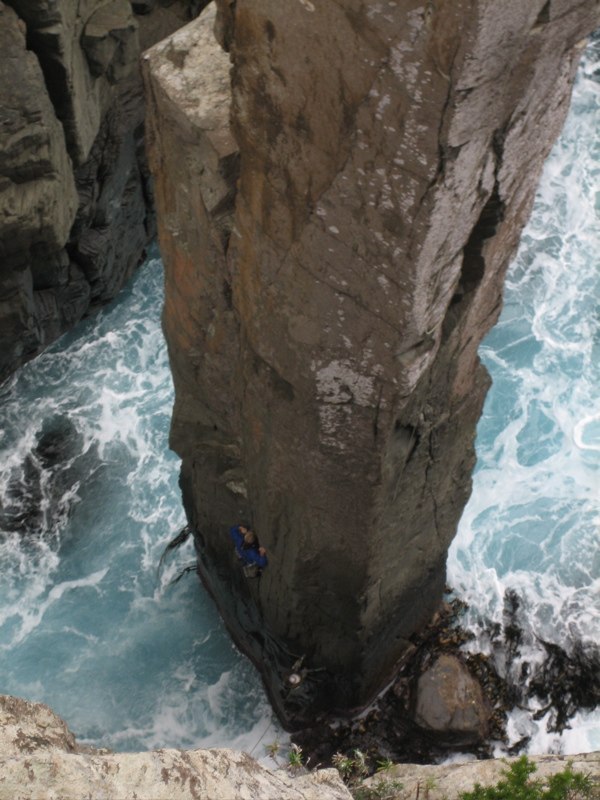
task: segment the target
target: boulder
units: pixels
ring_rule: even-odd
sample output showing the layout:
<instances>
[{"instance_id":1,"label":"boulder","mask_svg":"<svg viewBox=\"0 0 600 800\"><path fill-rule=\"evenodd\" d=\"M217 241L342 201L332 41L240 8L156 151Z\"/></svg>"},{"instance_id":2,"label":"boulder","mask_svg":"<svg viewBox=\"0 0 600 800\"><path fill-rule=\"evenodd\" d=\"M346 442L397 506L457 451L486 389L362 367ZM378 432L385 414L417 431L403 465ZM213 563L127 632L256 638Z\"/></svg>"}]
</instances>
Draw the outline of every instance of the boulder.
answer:
<instances>
[{"instance_id":1,"label":"boulder","mask_svg":"<svg viewBox=\"0 0 600 800\"><path fill-rule=\"evenodd\" d=\"M491 711L485 699L480 684L471 674L465 664L455 656L443 654L420 676L417 684L414 717L417 724L436 734L440 740L448 743L469 745L480 743L487 738Z\"/></svg>"},{"instance_id":2,"label":"boulder","mask_svg":"<svg viewBox=\"0 0 600 800\"><path fill-rule=\"evenodd\" d=\"M6 695L0 695L0 735L2 740L1 757L7 759L22 757L27 754L56 750L72 753L77 751L76 739L64 721L47 706L40 703L32 703L23 699Z\"/></svg>"}]
</instances>

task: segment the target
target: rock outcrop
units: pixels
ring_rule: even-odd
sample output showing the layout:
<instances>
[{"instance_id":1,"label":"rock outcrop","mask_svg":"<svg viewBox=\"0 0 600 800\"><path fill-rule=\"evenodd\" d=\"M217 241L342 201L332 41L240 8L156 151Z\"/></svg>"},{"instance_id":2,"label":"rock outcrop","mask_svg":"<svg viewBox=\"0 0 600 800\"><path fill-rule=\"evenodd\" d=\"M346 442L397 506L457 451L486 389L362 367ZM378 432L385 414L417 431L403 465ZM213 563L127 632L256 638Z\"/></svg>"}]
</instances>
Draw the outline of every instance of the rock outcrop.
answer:
<instances>
[{"instance_id":1,"label":"rock outcrop","mask_svg":"<svg viewBox=\"0 0 600 800\"><path fill-rule=\"evenodd\" d=\"M0 800L41 800L45 798L78 798L123 800L197 800L204 797L213 800L257 800L351 800L351 795L342 782L336 770L330 769L294 776L283 770L268 770L246 754L224 749L186 751L165 749L149 752L115 754L78 746L73 735L62 720L45 705L0 695Z\"/></svg>"},{"instance_id":2,"label":"rock outcrop","mask_svg":"<svg viewBox=\"0 0 600 800\"><path fill-rule=\"evenodd\" d=\"M502 777L507 768L515 758L479 760L466 763L451 763L439 765L427 765L403 764L395 765L383 775L373 777L365 782L365 787L375 791L382 778L390 782L397 781L403 788L395 794L395 798L418 798L423 796L429 800L457 800L462 793L473 791L475 785L488 786L495 785ZM574 771L588 776L593 782L592 797L596 797L600 786L600 754L596 752L571 756L555 755L546 755L530 757L536 769L531 779L539 779L544 782L551 776L566 769L570 763Z\"/></svg>"},{"instance_id":3,"label":"rock outcrop","mask_svg":"<svg viewBox=\"0 0 600 800\"><path fill-rule=\"evenodd\" d=\"M155 236L152 192L145 160L143 133L143 97L139 66L138 26L129 0L56 1L7 0L0 3L0 100L0 262L0 381L93 309L113 298L142 259L147 242ZM143 43L152 43L187 21L184 0L178 0L169 14L162 8L141 21Z\"/></svg>"},{"instance_id":4,"label":"rock outcrop","mask_svg":"<svg viewBox=\"0 0 600 800\"><path fill-rule=\"evenodd\" d=\"M0 694L0 800L41 800L45 798L78 798L122 800L160 800L209 798L213 800L271 800L351 800L352 795L342 782L337 770L328 769L293 775L288 770L268 770L246 754L224 749L186 751L169 749L138 753L113 753L80 746L64 722L45 705ZM414 798L424 793L430 800L455 800L461 792L471 791L476 783L487 785L497 782L506 766L504 759L435 766L399 764L365 782L365 791L371 790L374 796L381 796L381 780L388 782L385 797ZM567 757L554 755L533 758L537 771L535 777L546 778L572 764L574 770L585 773L597 784L600 779L600 758L598 753ZM388 789L394 780L403 787L396 795Z\"/></svg>"},{"instance_id":5,"label":"rock outcrop","mask_svg":"<svg viewBox=\"0 0 600 800\"><path fill-rule=\"evenodd\" d=\"M538 174L565 117L583 38L600 22L596 0L415 2L218 0L217 34L232 62L209 40L213 20L201 18L146 54L145 70L149 99L149 153L156 184L160 245L166 268L164 323L177 393L170 442L182 458L181 486L188 515L195 529L201 574L239 645L259 666L281 719L293 726L322 709L362 707L389 680L411 637L437 609L444 588L446 553L470 490L474 434L489 380L477 357L478 344L499 315L504 274L532 206ZM271 561L260 579L245 579L233 554L226 527L238 519L251 518Z\"/></svg>"}]
</instances>

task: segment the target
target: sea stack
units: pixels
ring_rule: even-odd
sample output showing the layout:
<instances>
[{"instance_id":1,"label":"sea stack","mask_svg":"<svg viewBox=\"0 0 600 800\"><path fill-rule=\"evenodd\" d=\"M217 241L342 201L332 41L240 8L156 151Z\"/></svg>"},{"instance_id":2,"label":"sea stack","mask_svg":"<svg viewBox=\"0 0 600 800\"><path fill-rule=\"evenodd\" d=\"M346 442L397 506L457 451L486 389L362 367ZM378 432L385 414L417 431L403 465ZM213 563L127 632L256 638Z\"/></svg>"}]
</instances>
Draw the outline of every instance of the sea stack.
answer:
<instances>
[{"instance_id":1,"label":"sea stack","mask_svg":"<svg viewBox=\"0 0 600 800\"><path fill-rule=\"evenodd\" d=\"M170 443L182 458L181 483L187 513L195 532L200 571L238 645L258 664L279 715L291 727L307 723L318 711L353 710L366 705L387 682L406 651L412 634L426 624L438 607L444 590L446 553L471 488L475 429L490 380L476 355L479 343L499 315L504 275L530 211L542 165L564 121L584 37L600 23L597 1L458 0L451 2L344 0L218 0L217 7L144 54L150 161L155 180L160 245L167 271L164 321L176 391ZM228 527L245 518L254 526L270 560L260 577L246 578L234 553Z\"/></svg>"}]
</instances>

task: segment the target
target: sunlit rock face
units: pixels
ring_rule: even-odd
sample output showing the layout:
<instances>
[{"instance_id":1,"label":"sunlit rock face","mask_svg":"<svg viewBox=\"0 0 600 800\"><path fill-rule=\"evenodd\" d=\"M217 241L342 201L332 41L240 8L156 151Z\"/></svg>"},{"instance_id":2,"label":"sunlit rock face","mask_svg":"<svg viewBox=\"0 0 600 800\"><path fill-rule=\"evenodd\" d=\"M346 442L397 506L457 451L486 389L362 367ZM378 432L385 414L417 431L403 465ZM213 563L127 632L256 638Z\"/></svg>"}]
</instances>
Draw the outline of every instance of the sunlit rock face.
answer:
<instances>
[{"instance_id":1,"label":"sunlit rock face","mask_svg":"<svg viewBox=\"0 0 600 800\"><path fill-rule=\"evenodd\" d=\"M143 143L143 96L139 67L140 43L152 43L188 21L188 0L177 0L169 9L148 7L143 17L136 17L130 0L8 0L0 4L0 211L0 382L93 309L113 298L143 258L145 246L155 234L152 196Z\"/></svg>"},{"instance_id":2,"label":"sunlit rock face","mask_svg":"<svg viewBox=\"0 0 600 800\"><path fill-rule=\"evenodd\" d=\"M79 745L64 721L47 706L0 694L0 797L38 800L42 797L131 798L138 800L195 800L206 797L212 800L250 799L271 800L351 800L352 796L335 769L315 769L309 772L265 768L247 754L226 749L188 750L163 749L139 753L112 753ZM454 800L477 785L495 785L506 769L506 760L488 759L461 764L454 763L437 766L399 764L386 771L386 780L401 780L404 792L415 797L421 785L431 786L428 792L432 800ZM537 770L534 777L545 779L571 765L574 771L584 773L597 782L600 772L600 757L597 752L578 756L547 755L532 758ZM368 780L364 787L376 791L382 779L380 774Z\"/></svg>"},{"instance_id":3,"label":"sunlit rock face","mask_svg":"<svg viewBox=\"0 0 600 800\"><path fill-rule=\"evenodd\" d=\"M266 769L247 754L225 749L187 750L163 749L139 753L112 753L79 745L65 723L47 706L0 694L0 797L24 800L38 800L43 797L132 798L139 800L195 800L206 797L212 800L230 800L234 798L260 798L264 800L351 800L351 795L335 769L320 770L295 776L290 771Z\"/></svg>"},{"instance_id":4,"label":"sunlit rock face","mask_svg":"<svg viewBox=\"0 0 600 800\"><path fill-rule=\"evenodd\" d=\"M361 707L386 683L412 636L438 608L444 587L446 553L471 487L474 432L489 381L477 357L478 344L499 315L503 277L532 204L539 172L565 117L582 38L599 23L597 2L415 2L219 0L215 31L230 58L211 40L212 10L148 53L144 64L148 90L151 166L156 180L160 243L167 271L164 319L176 389L171 445L182 457L182 486L187 512L195 527L201 573L237 641L260 667L278 711L290 725L303 723L317 710ZM227 526L244 517L252 521L271 561L259 579L245 578L232 552ZM290 690L289 672L300 674L300 685Z\"/></svg>"}]
</instances>

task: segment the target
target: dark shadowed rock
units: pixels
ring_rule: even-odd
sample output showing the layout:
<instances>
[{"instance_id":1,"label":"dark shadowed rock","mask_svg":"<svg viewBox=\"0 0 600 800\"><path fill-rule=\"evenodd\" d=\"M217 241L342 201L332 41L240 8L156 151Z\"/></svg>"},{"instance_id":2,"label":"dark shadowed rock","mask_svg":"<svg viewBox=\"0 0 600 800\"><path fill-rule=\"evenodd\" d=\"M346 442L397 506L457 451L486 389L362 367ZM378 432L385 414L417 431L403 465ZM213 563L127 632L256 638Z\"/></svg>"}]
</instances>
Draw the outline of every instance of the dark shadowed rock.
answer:
<instances>
[{"instance_id":1,"label":"dark shadowed rock","mask_svg":"<svg viewBox=\"0 0 600 800\"><path fill-rule=\"evenodd\" d=\"M131 8L120 0L114 0L94 11L85 24L81 38L81 45L87 59L91 74L95 77L106 76L110 83L114 84L129 76L133 70L138 52L135 34L137 27L131 15Z\"/></svg>"},{"instance_id":2,"label":"dark shadowed rock","mask_svg":"<svg viewBox=\"0 0 600 800\"><path fill-rule=\"evenodd\" d=\"M144 152L143 97L138 65L139 55L138 25L128 0L91 0L83 4L64 0L11 0L0 4L0 207L2 211L0 234L0 382L95 307L113 298L143 258L147 242L155 236L152 189ZM167 9L160 6L139 20L145 46L185 23L189 9L187 1L179 0Z\"/></svg>"},{"instance_id":3,"label":"dark shadowed rock","mask_svg":"<svg viewBox=\"0 0 600 800\"><path fill-rule=\"evenodd\" d=\"M0 501L0 529L37 537L54 536L67 521L74 499L74 490L82 474L86 474L78 460L84 453L83 436L67 416L55 415L44 420L41 430L37 434L36 444L19 465L15 465L11 468L4 497Z\"/></svg>"},{"instance_id":4,"label":"dark shadowed rock","mask_svg":"<svg viewBox=\"0 0 600 800\"><path fill-rule=\"evenodd\" d=\"M77 209L77 197L71 163L66 146L64 132L45 89L44 76L36 56L26 48L25 26L12 9L0 3L0 206L2 213L0 228L0 381L15 363L19 363L36 350L43 335L38 326L38 308L34 291L34 276L40 271L37 265L48 264L48 280L55 285L67 285L68 258L61 258L59 254L67 239ZM32 263L36 264L35 270L29 269Z\"/></svg>"}]
</instances>

